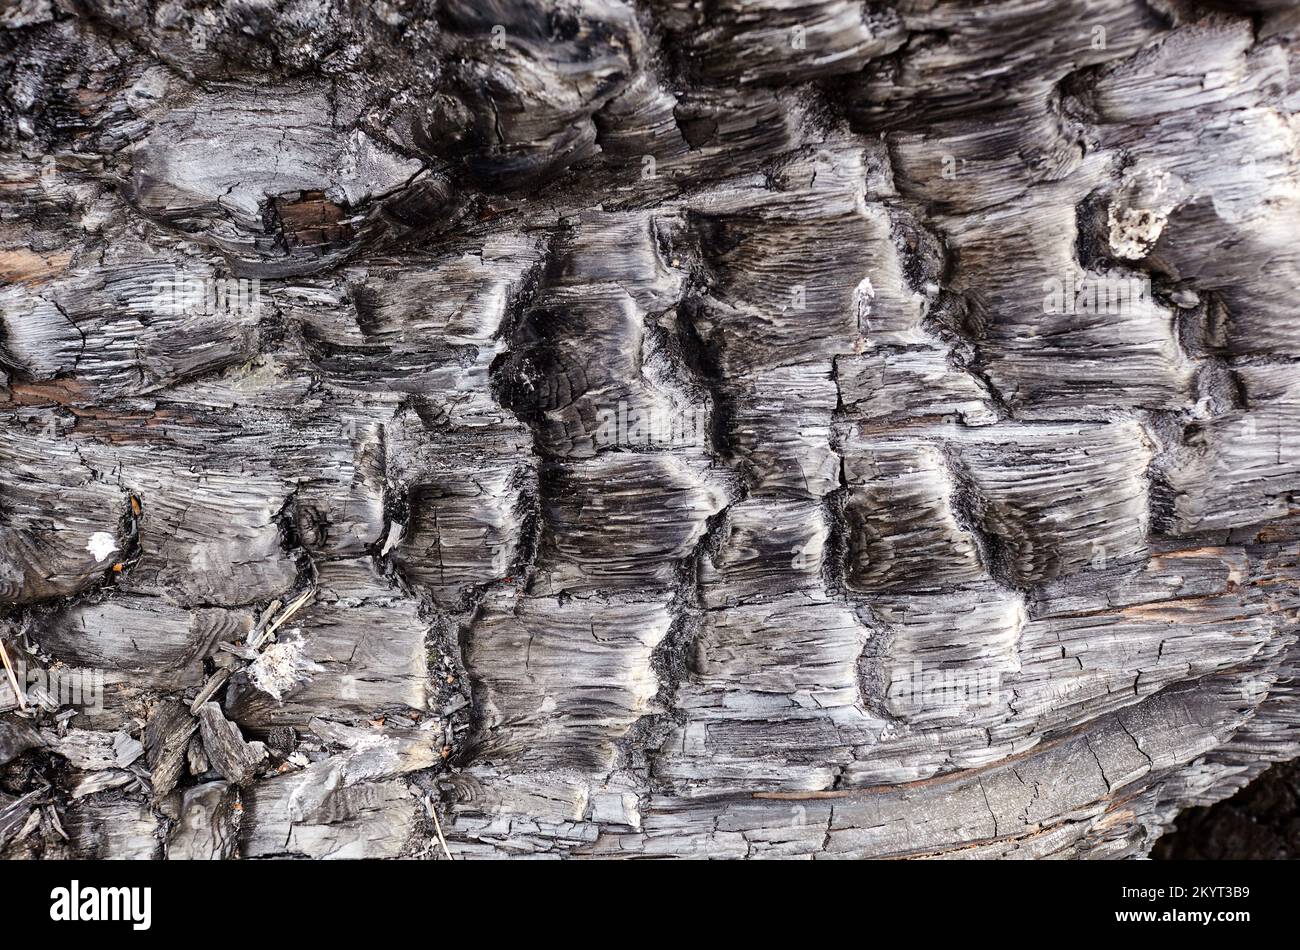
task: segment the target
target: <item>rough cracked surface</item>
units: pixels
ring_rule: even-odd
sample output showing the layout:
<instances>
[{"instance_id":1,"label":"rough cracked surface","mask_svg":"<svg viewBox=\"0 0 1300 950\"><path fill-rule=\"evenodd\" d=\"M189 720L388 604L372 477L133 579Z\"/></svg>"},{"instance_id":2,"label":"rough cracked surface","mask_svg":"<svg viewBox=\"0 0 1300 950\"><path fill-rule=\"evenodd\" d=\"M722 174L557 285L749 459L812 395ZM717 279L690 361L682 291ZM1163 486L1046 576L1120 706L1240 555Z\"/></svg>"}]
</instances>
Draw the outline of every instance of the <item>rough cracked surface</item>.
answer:
<instances>
[{"instance_id":1,"label":"rough cracked surface","mask_svg":"<svg viewBox=\"0 0 1300 950\"><path fill-rule=\"evenodd\" d=\"M1183 809L1222 800L1300 749L1297 634L1300 568L1300 6L1281 0L1202 6L1170 0L641 0L307 1L16 0L0 12L0 604L11 679L0 682L0 852L9 857L786 856L1120 857L1145 854Z\"/></svg>"}]
</instances>

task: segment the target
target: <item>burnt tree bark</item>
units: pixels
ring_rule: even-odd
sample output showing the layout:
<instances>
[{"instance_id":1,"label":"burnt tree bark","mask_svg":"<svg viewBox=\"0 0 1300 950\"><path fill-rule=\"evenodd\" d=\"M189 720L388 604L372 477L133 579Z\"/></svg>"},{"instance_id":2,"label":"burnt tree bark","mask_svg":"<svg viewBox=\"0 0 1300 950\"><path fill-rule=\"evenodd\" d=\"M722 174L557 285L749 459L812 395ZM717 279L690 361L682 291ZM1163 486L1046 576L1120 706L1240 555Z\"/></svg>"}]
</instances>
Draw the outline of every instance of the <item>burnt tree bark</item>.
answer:
<instances>
[{"instance_id":1,"label":"burnt tree bark","mask_svg":"<svg viewBox=\"0 0 1300 950\"><path fill-rule=\"evenodd\" d=\"M0 634L8 671L0 687L0 852L8 857L789 856L1121 857L1146 853L1182 809L1221 800L1300 748L1297 660L1300 450L1300 6L1269 0L1216 9L1177 0L804 0L467 0L288 3L17 0L0 12L0 363Z\"/></svg>"}]
</instances>

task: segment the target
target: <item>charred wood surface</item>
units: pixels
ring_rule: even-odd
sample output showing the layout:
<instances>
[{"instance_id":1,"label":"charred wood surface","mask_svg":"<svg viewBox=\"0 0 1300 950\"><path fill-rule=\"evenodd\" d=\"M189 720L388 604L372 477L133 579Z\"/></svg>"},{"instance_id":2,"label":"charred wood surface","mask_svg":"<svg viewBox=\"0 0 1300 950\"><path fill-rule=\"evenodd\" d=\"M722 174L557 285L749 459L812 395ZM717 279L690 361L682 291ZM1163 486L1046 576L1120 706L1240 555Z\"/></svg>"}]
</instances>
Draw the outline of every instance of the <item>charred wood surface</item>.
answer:
<instances>
[{"instance_id":1,"label":"charred wood surface","mask_svg":"<svg viewBox=\"0 0 1300 950\"><path fill-rule=\"evenodd\" d=\"M1300 320L1300 6L1281 0L1202 6L1180 0L715 0L448 0L260 5L139 0L15 0L0 15L0 853L7 857L1123 857L1147 854L1183 809L1221 801L1300 749Z\"/></svg>"}]
</instances>

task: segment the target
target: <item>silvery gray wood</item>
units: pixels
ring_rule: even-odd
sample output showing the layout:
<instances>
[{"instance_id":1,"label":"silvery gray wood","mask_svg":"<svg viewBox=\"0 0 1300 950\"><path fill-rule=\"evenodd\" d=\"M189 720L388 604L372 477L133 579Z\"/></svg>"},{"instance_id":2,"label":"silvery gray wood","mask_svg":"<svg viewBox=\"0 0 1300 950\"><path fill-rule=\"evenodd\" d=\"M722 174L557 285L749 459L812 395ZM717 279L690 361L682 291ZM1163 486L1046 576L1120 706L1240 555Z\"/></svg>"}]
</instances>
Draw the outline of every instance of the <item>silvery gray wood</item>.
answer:
<instances>
[{"instance_id":1,"label":"silvery gray wood","mask_svg":"<svg viewBox=\"0 0 1300 950\"><path fill-rule=\"evenodd\" d=\"M7 857L1124 857L1144 854L1184 807L1217 801L1300 750L1297 625L1300 620L1300 330L1300 7L1278 0L1202 9L1181 0L812 0L796 6L771 0L477 0L275 8L104 0L23 0L0 14L0 370L0 631L22 694L0 677L0 853Z\"/></svg>"}]
</instances>

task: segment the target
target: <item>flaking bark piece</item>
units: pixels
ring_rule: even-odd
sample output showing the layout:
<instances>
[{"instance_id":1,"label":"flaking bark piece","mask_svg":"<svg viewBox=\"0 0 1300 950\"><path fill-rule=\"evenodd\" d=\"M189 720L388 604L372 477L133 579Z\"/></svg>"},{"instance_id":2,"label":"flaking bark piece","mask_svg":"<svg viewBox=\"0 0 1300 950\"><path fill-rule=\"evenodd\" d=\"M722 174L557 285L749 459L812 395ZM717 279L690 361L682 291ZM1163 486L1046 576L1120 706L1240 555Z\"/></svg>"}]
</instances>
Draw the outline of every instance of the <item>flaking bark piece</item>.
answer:
<instances>
[{"instance_id":1,"label":"flaking bark piece","mask_svg":"<svg viewBox=\"0 0 1300 950\"><path fill-rule=\"evenodd\" d=\"M265 745L261 741L246 742L237 725L229 721L215 702L209 702L199 709L200 733L207 756L213 768L229 781L242 787L249 785L256 776L258 768L268 755Z\"/></svg>"}]
</instances>

